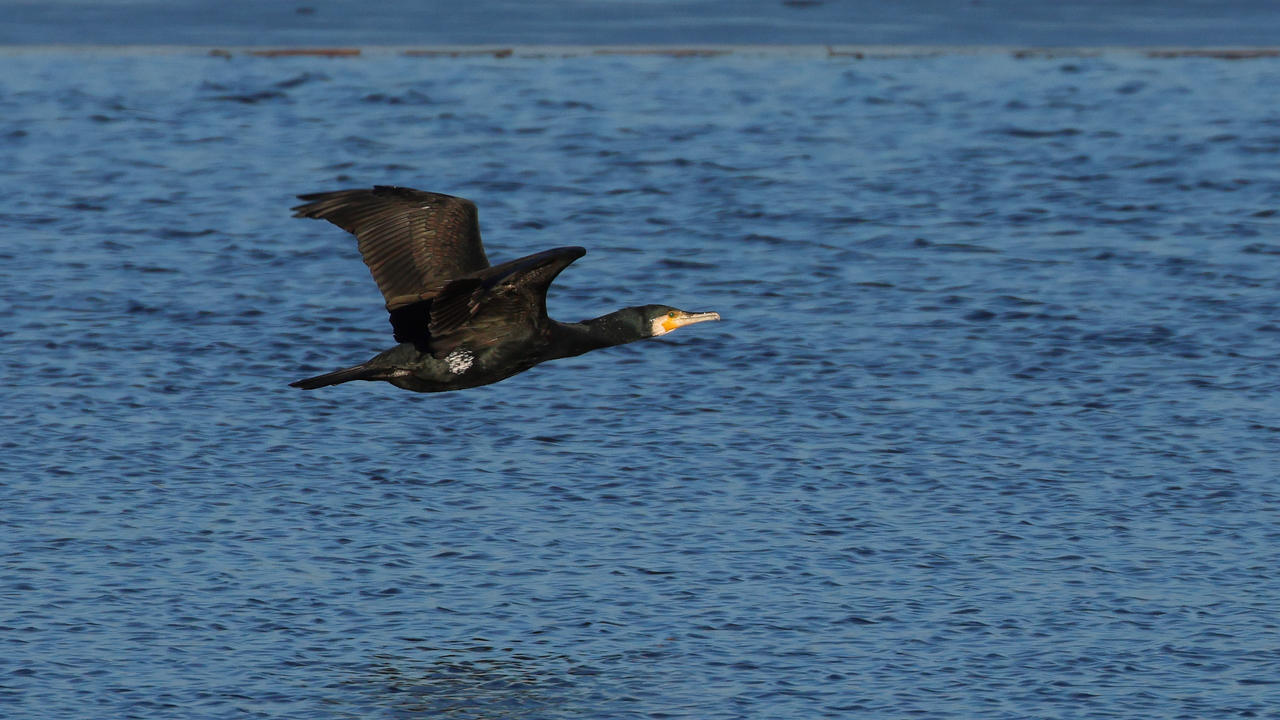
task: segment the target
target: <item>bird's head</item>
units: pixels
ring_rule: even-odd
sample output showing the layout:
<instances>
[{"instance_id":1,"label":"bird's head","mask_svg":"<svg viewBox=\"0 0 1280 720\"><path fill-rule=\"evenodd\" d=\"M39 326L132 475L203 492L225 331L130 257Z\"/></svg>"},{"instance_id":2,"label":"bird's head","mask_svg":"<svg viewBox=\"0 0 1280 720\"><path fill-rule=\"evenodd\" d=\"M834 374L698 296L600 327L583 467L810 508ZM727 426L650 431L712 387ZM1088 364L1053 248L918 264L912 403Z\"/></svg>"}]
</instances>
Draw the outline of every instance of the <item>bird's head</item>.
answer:
<instances>
[{"instance_id":1,"label":"bird's head","mask_svg":"<svg viewBox=\"0 0 1280 720\"><path fill-rule=\"evenodd\" d=\"M715 312L690 312L663 305L648 305L637 308L642 318L642 326L648 336L655 337L663 335L680 327L702 322L721 319L719 314Z\"/></svg>"},{"instance_id":2,"label":"bird's head","mask_svg":"<svg viewBox=\"0 0 1280 720\"><path fill-rule=\"evenodd\" d=\"M664 335L679 327L711 320L720 320L720 314L713 312L690 312L664 305L646 305L627 307L590 320L562 327L573 328L553 350L564 353L556 357L567 357L600 348L624 344L652 337Z\"/></svg>"}]
</instances>

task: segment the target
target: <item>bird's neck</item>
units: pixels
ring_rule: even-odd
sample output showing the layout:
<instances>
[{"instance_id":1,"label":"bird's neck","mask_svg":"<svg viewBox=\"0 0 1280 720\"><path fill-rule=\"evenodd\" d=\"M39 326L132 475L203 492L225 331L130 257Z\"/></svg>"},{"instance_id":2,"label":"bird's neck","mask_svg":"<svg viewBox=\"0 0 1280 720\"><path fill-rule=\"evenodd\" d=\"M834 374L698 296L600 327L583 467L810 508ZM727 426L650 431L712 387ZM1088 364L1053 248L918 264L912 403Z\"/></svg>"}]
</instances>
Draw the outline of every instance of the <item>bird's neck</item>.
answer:
<instances>
[{"instance_id":1,"label":"bird's neck","mask_svg":"<svg viewBox=\"0 0 1280 720\"><path fill-rule=\"evenodd\" d=\"M553 331L555 338L552 344L557 350L556 357L569 357L579 355L593 350L632 342L643 338L632 325L623 320L624 311L621 310L595 318L576 323L556 323Z\"/></svg>"}]
</instances>

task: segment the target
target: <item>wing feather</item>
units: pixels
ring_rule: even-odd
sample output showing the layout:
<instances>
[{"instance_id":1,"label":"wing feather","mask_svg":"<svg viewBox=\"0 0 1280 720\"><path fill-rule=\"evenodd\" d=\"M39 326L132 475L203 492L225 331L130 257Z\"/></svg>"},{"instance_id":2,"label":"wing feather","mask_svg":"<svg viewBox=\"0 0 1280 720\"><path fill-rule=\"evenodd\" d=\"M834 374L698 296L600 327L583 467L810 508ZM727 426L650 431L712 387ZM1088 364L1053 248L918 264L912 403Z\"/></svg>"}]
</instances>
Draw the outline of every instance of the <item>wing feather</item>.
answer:
<instances>
[{"instance_id":1,"label":"wing feather","mask_svg":"<svg viewBox=\"0 0 1280 720\"><path fill-rule=\"evenodd\" d=\"M356 189L300 195L304 203L293 208L294 216L327 220L356 236L362 257L386 300L432 291L452 280L489 267L480 236L475 205L464 198L400 187L376 186L371 189Z\"/></svg>"},{"instance_id":2,"label":"wing feather","mask_svg":"<svg viewBox=\"0 0 1280 720\"><path fill-rule=\"evenodd\" d=\"M548 321L546 309L546 294L551 283L562 270L585 253L582 247L563 247L542 252L485 269L447 283L436 292L418 298L403 297L390 309L392 323L398 342L411 342L439 356L462 344L476 345L498 340L505 334L531 331L545 326Z\"/></svg>"}]
</instances>

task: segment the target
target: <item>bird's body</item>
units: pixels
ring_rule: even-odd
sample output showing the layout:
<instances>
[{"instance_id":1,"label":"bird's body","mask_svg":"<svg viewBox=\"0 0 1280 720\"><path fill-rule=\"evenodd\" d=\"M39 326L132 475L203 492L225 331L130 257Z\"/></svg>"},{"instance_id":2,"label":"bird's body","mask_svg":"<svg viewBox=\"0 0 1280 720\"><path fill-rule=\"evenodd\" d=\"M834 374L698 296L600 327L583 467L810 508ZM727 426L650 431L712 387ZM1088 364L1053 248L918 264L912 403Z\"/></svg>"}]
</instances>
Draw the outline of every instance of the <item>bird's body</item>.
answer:
<instances>
[{"instance_id":1,"label":"bird's body","mask_svg":"<svg viewBox=\"0 0 1280 720\"><path fill-rule=\"evenodd\" d=\"M481 242L475 206L462 198L404 188L381 186L370 189L349 190L298 196L307 203L295 207L295 217L323 218L356 235L362 256L384 296L398 345L358 365L293 383L297 388L312 389L354 380L384 381L416 393L449 391L495 383L543 362L667 333L678 326L719 318L717 313L691 313L660 305L627 308L581 323L561 323L547 317L545 298L549 285L560 272L587 251L580 247L560 247L490 267Z\"/></svg>"}]
</instances>

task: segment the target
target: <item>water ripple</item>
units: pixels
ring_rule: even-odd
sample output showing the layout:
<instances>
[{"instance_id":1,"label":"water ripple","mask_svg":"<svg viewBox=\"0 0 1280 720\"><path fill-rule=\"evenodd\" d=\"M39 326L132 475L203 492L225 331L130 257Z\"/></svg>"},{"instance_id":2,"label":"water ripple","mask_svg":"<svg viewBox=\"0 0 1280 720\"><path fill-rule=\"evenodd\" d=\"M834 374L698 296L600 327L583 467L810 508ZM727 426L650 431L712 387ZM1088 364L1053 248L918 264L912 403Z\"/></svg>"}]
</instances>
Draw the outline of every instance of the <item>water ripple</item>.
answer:
<instances>
[{"instance_id":1,"label":"water ripple","mask_svg":"<svg viewBox=\"0 0 1280 720\"><path fill-rule=\"evenodd\" d=\"M0 440L0 501L8 534L0 574L0 713L6 716L205 717L843 718L855 714L940 717L1121 716L1129 718L1265 716L1279 704L1275 556L1280 499L1273 486L1280 346L1274 107L1275 60L1228 63L1204 58L943 56L908 58L709 56L266 58L47 52L0 57L0 174L7 190L0 243L6 418ZM343 233L287 217L294 193L379 183L428 187L476 199L491 259L568 243L591 251L555 284L551 314L570 321L629 304L660 302L722 312L725 322L545 365L491 387L430 397L356 383L306 395L286 386L302 372L361 360L390 342L382 301Z\"/></svg>"}]
</instances>

